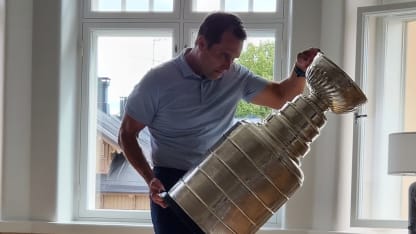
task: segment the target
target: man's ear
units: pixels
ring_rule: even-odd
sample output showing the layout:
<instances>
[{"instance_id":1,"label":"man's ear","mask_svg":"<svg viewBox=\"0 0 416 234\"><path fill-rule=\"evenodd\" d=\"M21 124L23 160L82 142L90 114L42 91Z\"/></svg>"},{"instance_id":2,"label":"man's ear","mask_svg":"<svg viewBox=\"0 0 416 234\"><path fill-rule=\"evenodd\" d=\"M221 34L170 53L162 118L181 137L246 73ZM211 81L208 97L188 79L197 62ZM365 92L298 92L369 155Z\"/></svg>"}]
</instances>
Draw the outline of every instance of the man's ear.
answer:
<instances>
[{"instance_id":1,"label":"man's ear","mask_svg":"<svg viewBox=\"0 0 416 234\"><path fill-rule=\"evenodd\" d=\"M196 40L196 43L195 43L198 47L200 49L205 49L207 46L207 44L204 36L200 35L199 35Z\"/></svg>"}]
</instances>

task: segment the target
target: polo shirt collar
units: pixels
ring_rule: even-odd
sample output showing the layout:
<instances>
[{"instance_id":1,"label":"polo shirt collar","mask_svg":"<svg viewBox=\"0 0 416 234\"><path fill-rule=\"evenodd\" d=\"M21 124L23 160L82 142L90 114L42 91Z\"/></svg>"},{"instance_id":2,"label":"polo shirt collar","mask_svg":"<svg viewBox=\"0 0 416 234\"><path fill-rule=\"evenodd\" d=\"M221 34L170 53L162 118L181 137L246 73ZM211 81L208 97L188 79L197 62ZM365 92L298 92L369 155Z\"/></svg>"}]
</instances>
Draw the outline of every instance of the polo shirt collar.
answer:
<instances>
[{"instance_id":1,"label":"polo shirt collar","mask_svg":"<svg viewBox=\"0 0 416 234\"><path fill-rule=\"evenodd\" d=\"M178 57L177 59L177 63L182 74L184 78L202 80L203 78L195 73L191 68L187 62L185 58L185 54L191 50L191 48L185 48Z\"/></svg>"}]
</instances>

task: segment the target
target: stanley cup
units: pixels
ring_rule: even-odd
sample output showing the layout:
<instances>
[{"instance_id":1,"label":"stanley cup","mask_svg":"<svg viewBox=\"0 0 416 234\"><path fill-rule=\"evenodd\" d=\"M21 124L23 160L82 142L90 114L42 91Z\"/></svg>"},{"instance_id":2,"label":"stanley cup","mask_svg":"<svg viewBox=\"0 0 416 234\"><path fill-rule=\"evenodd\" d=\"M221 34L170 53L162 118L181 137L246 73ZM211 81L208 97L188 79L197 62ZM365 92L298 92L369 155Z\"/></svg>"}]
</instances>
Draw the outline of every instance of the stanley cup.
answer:
<instances>
[{"instance_id":1,"label":"stanley cup","mask_svg":"<svg viewBox=\"0 0 416 234\"><path fill-rule=\"evenodd\" d=\"M286 103L277 113L272 114L260 123L250 123L243 121L236 123L212 148L207 158L196 167L188 172L173 188L163 195L165 200L172 209L183 218L192 220L194 233L255 233L294 193L302 185L304 176L300 166L301 159L306 155L309 150L311 142L317 138L320 130L326 123L325 112L329 110L337 114L347 113L353 111L367 100L364 94L348 75L321 53L318 53L305 73L309 90L309 95L299 95L291 102Z\"/></svg>"}]
</instances>

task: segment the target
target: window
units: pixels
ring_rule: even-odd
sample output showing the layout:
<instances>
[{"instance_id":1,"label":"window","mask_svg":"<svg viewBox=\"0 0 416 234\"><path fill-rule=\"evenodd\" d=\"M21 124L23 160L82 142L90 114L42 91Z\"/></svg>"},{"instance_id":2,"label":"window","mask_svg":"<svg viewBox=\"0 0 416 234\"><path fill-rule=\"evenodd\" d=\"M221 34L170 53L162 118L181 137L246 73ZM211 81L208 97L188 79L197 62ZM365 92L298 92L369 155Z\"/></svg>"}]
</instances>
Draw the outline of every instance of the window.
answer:
<instances>
[{"instance_id":1,"label":"window","mask_svg":"<svg viewBox=\"0 0 416 234\"><path fill-rule=\"evenodd\" d=\"M193 0L193 11L200 12L214 11L221 10L237 12L275 12L277 5L275 0L214 0L210 1L202 0Z\"/></svg>"},{"instance_id":2,"label":"window","mask_svg":"<svg viewBox=\"0 0 416 234\"><path fill-rule=\"evenodd\" d=\"M368 97L368 101L356 116L366 114L368 118L356 118L354 148L354 168L356 168L352 198L352 222L354 226L393 227L406 227L408 214L408 187L416 178L387 175L388 149L388 135L395 131L416 131L416 74L414 67L416 60L414 53L416 43L416 3L411 3L397 4L360 8L358 14L358 35L361 40L356 42L360 52L357 56L357 75L364 91Z\"/></svg>"},{"instance_id":3,"label":"window","mask_svg":"<svg viewBox=\"0 0 416 234\"><path fill-rule=\"evenodd\" d=\"M183 48L193 45L199 24L209 9L206 4L212 5L211 1L151 0L84 0L84 8L81 20L83 48L82 81L81 143L79 199L77 219L87 219L150 222L148 190L147 185L134 169L127 163L117 143L117 136L127 96L148 70L178 55ZM219 1L221 10L229 10L235 12L243 11L248 14L243 18L248 34L243 53L238 61L269 79L281 80L284 73L285 63L282 58L284 47L284 19L279 16L270 17L269 12L282 11L282 1L278 0L259 1L249 0L244 8L232 8L238 1ZM237 118L248 118L254 121L261 119L271 112L270 109L255 107L246 103L240 103L242 110ZM138 139L146 156L150 155L149 133L144 129ZM267 225L281 225L281 209L278 214L272 217ZM262 59L267 62L267 69L255 67L257 62L253 59ZM185 13L179 11L180 4L184 6L182 11L186 12L186 9L200 9L201 13L196 10ZM250 16L255 16L257 20L251 20ZM254 53L263 57L253 57Z\"/></svg>"},{"instance_id":4,"label":"window","mask_svg":"<svg viewBox=\"0 0 416 234\"><path fill-rule=\"evenodd\" d=\"M174 0L91 0L91 11L104 12L108 11L111 12L119 12L117 11L126 12L173 12L173 4Z\"/></svg>"},{"instance_id":5,"label":"window","mask_svg":"<svg viewBox=\"0 0 416 234\"><path fill-rule=\"evenodd\" d=\"M85 47L90 49L85 55L86 62L83 69L85 74L83 94L83 109L87 109L88 116L83 116L86 120L85 133L85 146L84 154L86 154L85 167L81 171L81 178L85 178L81 192L80 216L88 216L96 213L95 210L103 210L102 214L111 216L114 210L149 210L149 203L147 186L141 177L127 164L117 143L117 138L126 99L134 86L149 69L172 58L174 54L174 42L177 41L179 31L177 24L155 24L121 23L117 24L99 23L85 23L83 35L87 38ZM148 133L145 129L140 135L139 140L147 157L149 154ZM132 216L127 212L118 212L125 215L118 215L119 218L126 218ZM145 213L141 218L148 219Z\"/></svg>"},{"instance_id":6,"label":"window","mask_svg":"<svg viewBox=\"0 0 416 234\"><path fill-rule=\"evenodd\" d=\"M283 19L284 15L284 9L282 0L209 0L189 0L190 4L186 4L184 10L185 18L189 18L202 19L205 14L211 11L222 11L233 12L238 13L241 18L247 23L247 20L252 21L259 21L266 22L275 19L273 20Z\"/></svg>"},{"instance_id":7,"label":"window","mask_svg":"<svg viewBox=\"0 0 416 234\"><path fill-rule=\"evenodd\" d=\"M83 19L106 18L127 18L147 20L148 19L153 19L153 21L163 19L179 19L180 4L180 0L82 0L83 4Z\"/></svg>"},{"instance_id":8,"label":"window","mask_svg":"<svg viewBox=\"0 0 416 234\"><path fill-rule=\"evenodd\" d=\"M240 58L236 62L248 67L252 71L270 80L274 79L273 75L275 64L275 44L275 32L267 30L258 30L256 31L248 29L248 37L245 43ZM237 107L236 115L236 119L248 119L255 122L263 119L272 112L272 109L251 104L241 100Z\"/></svg>"}]
</instances>

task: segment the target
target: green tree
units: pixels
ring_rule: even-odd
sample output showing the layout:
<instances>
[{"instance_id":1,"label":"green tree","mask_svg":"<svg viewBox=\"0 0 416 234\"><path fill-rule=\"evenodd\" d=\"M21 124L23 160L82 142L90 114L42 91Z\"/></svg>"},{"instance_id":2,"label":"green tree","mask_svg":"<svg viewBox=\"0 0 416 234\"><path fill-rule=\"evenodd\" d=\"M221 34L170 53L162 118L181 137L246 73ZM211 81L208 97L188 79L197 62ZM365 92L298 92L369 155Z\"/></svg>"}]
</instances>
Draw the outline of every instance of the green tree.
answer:
<instances>
[{"instance_id":1,"label":"green tree","mask_svg":"<svg viewBox=\"0 0 416 234\"><path fill-rule=\"evenodd\" d=\"M273 80L274 56L275 47L273 41L265 41L267 42L262 42L257 46L251 43L248 44L247 48L240 56L237 62L247 67L254 73L260 76L269 80ZM259 106L245 102L246 101L240 101L237 107L235 116L238 118L246 118L251 117L264 118L271 113L271 109L266 107Z\"/></svg>"}]
</instances>

